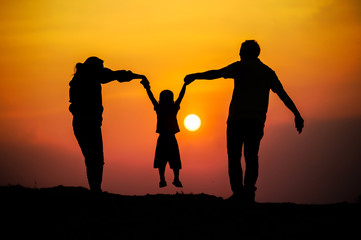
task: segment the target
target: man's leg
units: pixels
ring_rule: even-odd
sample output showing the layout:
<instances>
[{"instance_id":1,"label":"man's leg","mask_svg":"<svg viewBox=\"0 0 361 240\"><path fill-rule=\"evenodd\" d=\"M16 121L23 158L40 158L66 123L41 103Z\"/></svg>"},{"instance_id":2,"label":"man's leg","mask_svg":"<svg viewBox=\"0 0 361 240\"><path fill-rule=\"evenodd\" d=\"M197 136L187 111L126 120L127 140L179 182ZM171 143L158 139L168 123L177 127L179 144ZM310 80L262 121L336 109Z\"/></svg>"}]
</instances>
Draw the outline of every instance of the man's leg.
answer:
<instances>
[{"instance_id":1,"label":"man's leg","mask_svg":"<svg viewBox=\"0 0 361 240\"><path fill-rule=\"evenodd\" d=\"M227 142L228 164L228 169L230 181L231 188L235 196L241 197L243 190L243 185L242 181L243 177L241 164L242 148L243 142L243 138L239 130L239 126L232 124L228 124L227 129Z\"/></svg>"},{"instance_id":2,"label":"man's leg","mask_svg":"<svg viewBox=\"0 0 361 240\"><path fill-rule=\"evenodd\" d=\"M249 139L245 141L244 149L245 159L245 172L244 185L246 196L248 202L254 202L255 200L256 183L258 176L259 163L258 162L258 153L260 142L260 140L253 139Z\"/></svg>"},{"instance_id":3,"label":"man's leg","mask_svg":"<svg viewBox=\"0 0 361 240\"><path fill-rule=\"evenodd\" d=\"M244 185L246 197L248 202L254 202L255 200L256 183L258 178L259 162L258 154L261 140L263 136L263 124L253 124L247 129L252 130L247 134L244 145L245 167L245 172Z\"/></svg>"}]
</instances>

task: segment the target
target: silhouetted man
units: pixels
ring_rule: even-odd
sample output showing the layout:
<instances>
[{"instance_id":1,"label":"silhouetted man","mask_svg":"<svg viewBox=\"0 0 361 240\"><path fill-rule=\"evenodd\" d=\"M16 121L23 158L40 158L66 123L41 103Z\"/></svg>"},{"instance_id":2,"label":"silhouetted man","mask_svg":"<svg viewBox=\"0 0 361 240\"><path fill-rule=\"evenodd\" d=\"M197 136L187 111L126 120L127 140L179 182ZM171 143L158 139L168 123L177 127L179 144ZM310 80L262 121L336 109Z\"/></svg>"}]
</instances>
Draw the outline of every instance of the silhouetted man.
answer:
<instances>
[{"instance_id":1,"label":"silhouetted man","mask_svg":"<svg viewBox=\"0 0 361 240\"><path fill-rule=\"evenodd\" d=\"M260 143L264 133L264 126L269 100L269 90L275 92L288 108L292 111L295 116L295 125L298 132L301 133L303 126L303 120L295 105L284 89L282 85L274 71L259 60L260 48L257 42L253 40L247 40L242 45L240 51L241 60L231 64L225 68L187 75L184 80L188 84L197 79L203 79L210 80L220 78L234 78L234 89L232 98L229 109L229 114L227 122L227 140L228 162L230 183L233 194L231 198L247 203L253 203L255 199L256 182L258 177L258 154ZM244 145L245 169L244 182L241 164L242 146Z\"/></svg>"},{"instance_id":2,"label":"silhouetted man","mask_svg":"<svg viewBox=\"0 0 361 240\"><path fill-rule=\"evenodd\" d=\"M101 85L116 80L123 82L127 82L133 79L140 79L145 76L135 74L130 71L121 70L115 71L103 67L103 60L96 57L89 57L85 62L76 64L76 71L70 83L70 104L69 109L73 116L73 130L84 157L87 171L87 176L90 189L94 192L101 192L101 185L103 173L104 158L103 153L103 147L101 127L102 123L102 113L103 113Z\"/></svg>"}]
</instances>

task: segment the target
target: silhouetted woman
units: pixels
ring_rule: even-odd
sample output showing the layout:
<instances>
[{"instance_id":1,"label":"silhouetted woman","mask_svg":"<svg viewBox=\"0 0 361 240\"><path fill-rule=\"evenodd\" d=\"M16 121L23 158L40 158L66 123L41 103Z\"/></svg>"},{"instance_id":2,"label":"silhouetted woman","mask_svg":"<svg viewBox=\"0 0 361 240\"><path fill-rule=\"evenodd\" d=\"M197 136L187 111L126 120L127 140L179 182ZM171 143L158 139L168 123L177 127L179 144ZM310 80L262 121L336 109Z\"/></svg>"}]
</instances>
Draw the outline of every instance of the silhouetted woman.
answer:
<instances>
[{"instance_id":1,"label":"silhouetted woman","mask_svg":"<svg viewBox=\"0 0 361 240\"><path fill-rule=\"evenodd\" d=\"M92 191L101 192L101 184L102 180L104 159L103 152L103 147L101 127L102 123L102 113L103 113L101 85L115 80L122 82L126 82L143 77L142 75L135 74L130 71L121 70L115 71L103 67L103 60L96 57L89 57L85 62L76 64L76 71L70 83L70 105L69 109L73 116L73 127L74 133L85 159L85 161L89 186Z\"/></svg>"}]
</instances>

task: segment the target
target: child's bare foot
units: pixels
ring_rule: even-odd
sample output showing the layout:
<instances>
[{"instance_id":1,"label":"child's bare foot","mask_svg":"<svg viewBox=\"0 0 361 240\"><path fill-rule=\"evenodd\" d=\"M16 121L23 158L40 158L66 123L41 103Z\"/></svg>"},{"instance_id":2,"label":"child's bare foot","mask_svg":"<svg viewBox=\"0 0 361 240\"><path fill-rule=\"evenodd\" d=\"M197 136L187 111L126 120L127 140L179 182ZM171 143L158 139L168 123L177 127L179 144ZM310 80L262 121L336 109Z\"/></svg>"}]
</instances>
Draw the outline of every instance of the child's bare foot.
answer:
<instances>
[{"instance_id":1,"label":"child's bare foot","mask_svg":"<svg viewBox=\"0 0 361 240\"><path fill-rule=\"evenodd\" d=\"M174 186L181 188L183 187L181 182L178 180L174 180L173 183Z\"/></svg>"},{"instance_id":2,"label":"child's bare foot","mask_svg":"<svg viewBox=\"0 0 361 240\"><path fill-rule=\"evenodd\" d=\"M167 184L165 180L161 180L159 184L159 187L162 188L167 186Z\"/></svg>"}]
</instances>

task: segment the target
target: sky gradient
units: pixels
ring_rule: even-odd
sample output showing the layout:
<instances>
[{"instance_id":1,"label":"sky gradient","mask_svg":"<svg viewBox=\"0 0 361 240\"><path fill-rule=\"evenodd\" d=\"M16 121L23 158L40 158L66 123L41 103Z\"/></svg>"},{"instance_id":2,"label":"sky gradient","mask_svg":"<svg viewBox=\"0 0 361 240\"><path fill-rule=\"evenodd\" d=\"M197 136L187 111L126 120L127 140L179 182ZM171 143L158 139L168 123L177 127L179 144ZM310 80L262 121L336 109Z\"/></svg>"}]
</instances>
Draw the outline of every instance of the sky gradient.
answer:
<instances>
[{"instance_id":1,"label":"sky gradient","mask_svg":"<svg viewBox=\"0 0 361 240\"><path fill-rule=\"evenodd\" d=\"M235 0L195 1L191 0L175 1L156 0L114 1L108 0L100 1L21 0L17 1L1 1L0 7L0 185L17 184L32 187L45 187L57 185L87 186L84 160L72 131L68 92L75 64L95 55L104 60L104 65L113 70L130 70L148 77L156 99L162 90L171 89L177 97L183 83L184 76L190 73L222 68L239 59L239 49L243 40L256 39L261 47L260 60L275 70L285 89L294 101L305 120L304 132L300 135L295 131L292 114L275 95L271 92L269 111L260 151L260 171L256 201L265 202L327 203L356 200L361 193L361 106L361 4L355 0L290 1L286 0L239 1ZM105 161L103 187L105 191L123 194L172 193L179 191L171 186L160 190L158 186L158 172L152 168L157 135L155 131L156 115L143 87L136 80L129 83L112 82L103 86L103 134ZM178 117L181 132L177 134L183 167L181 174L184 193L204 193L227 197L231 195L227 171L226 140L226 122L233 86L231 79L219 79L212 81L197 81L188 86ZM184 116L193 113L201 117L202 125L198 131L188 132L183 125ZM171 172L167 167L166 178L171 181Z\"/></svg>"}]
</instances>

